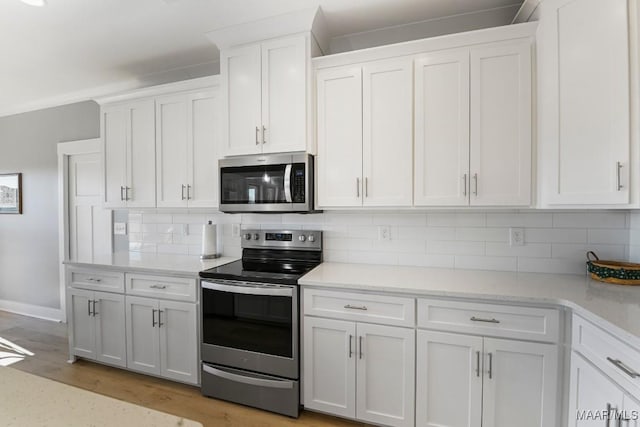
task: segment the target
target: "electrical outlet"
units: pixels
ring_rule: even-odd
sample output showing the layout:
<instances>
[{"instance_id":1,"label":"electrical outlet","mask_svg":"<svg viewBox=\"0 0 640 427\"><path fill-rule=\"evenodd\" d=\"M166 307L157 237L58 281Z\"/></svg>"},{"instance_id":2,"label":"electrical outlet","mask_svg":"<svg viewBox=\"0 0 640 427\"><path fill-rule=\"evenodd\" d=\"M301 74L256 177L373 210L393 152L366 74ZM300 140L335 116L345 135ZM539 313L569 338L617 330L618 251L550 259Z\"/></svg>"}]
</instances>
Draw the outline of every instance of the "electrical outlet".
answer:
<instances>
[{"instance_id":1,"label":"electrical outlet","mask_svg":"<svg viewBox=\"0 0 640 427\"><path fill-rule=\"evenodd\" d=\"M240 224L236 223L234 223L231 228L232 236L233 237L239 237L240 235Z\"/></svg>"},{"instance_id":2,"label":"electrical outlet","mask_svg":"<svg viewBox=\"0 0 640 427\"><path fill-rule=\"evenodd\" d=\"M114 222L113 227L113 231L114 235L126 235L127 233L127 223L123 222Z\"/></svg>"},{"instance_id":3,"label":"electrical outlet","mask_svg":"<svg viewBox=\"0 0 640 427\"><path fill-rule=\"evenodd\" d=\"M509 231L509 236L510 246L523 246L524 244L524 229L522 228L510 228Z\"/></svg>"},{"instance_id":4,"label":"electrical outlet","mask_svg":"<svg viewBox=\"0 0 640 427\"><path fill-rule=\"evenodd\" d=\"M390 226L378 226L378 240L388 241L391 240L390 230Z\"/></svg>"}]
</instances>

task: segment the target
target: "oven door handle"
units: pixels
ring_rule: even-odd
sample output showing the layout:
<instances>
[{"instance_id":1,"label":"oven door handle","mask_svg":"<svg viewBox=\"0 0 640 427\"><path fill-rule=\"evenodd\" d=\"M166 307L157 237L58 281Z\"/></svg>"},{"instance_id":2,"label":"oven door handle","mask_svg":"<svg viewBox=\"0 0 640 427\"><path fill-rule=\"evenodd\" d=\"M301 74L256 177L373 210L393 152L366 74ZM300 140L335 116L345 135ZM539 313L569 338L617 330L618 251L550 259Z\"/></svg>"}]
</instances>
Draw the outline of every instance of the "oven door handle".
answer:
<instances>
[{"instance_id":1,"label":"oven door handle","mask_svg":"<svg viewBox=\"0 0 640 427\"><path fill-rule=\"evenodd\" d=\"M285 166L284 179L284 189L285 201L288 203L292 203L291 188L291 180L292 168L292 164L288 164Z\"/></svg>"},{"instance_id":2,"label":"oven door handle","mask_svg":"<svg viewBox=\"0 0 640 427\"><path fill-rule=\"evenodd\" d=\"M274 288L262 286L242 285L234 285L214 283L215 282L202 281L201 284L202 288L217 291L251 295L278 296L284 296L293 297L293 288L287 287L280 287Z\"/></svg>"},{"instance_id":3,"label":"oven door handle","mask_svg":"<svg viewBox=\"0 0 640 427\"><path fill-rule=\"evenodd\" d=\"M207 373L231 381L262 387L282 389L292 389L294 385L293 381L281 380L270 380L240 375L228 372L203 364L203 370Z\"/></svg>"}]
</instances>

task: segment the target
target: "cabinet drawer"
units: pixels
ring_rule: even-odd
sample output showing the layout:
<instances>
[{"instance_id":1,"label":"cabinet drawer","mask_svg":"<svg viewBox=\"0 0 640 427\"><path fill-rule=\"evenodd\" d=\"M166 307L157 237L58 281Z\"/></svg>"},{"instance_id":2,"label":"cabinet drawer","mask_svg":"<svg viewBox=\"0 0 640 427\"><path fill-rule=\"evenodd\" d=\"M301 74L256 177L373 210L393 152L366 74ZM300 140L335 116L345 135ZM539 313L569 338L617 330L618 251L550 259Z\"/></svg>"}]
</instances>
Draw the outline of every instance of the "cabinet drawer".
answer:
<instances>
[{"instance_id":1,"label":"cabinet drawer","mask_svg":"<svg viewBox=\"0 0 640 427\"><path fill-rule=\"evenodd\" d=\"M618 337L609 333L578 315L574 315L572 327L572 348L588 359L616 381L623 387L634 393L635 396L640 396L640 349L630 345Z\"/></svg>"},{"instance_id":2,"label":"cabinet drawer","mask_svg":"<svg viewBox=\"0 0 640 427\"><path fill-rule=\"evenodd\" d=\"M557 342L559 335L559 325L560 319L559 310L553 309L465 302L430 299L418 299L418 326L425 328L500 337L553 342Z\"/></svg>"},{"instance_id":3,"label":"cabinet drawer","mask_svg":"<svg viewBox=\"0 0 640 427\"><path fill-rule=\"evenodd\" d=\"M197 288L196 283L196 279L136 274L126 274L126 290L127 294L153 297L193 302L196 302L196 294Z\"/></svg>"},{"instance_id":4,"label":"cabinet drawer","mask_svg":"<svg viewBox=\"0 0 640 427\"><path fill-rule=\"evenodd\" d=\"M98 270L78 269L74 268L69 270L69 283L71 287L116 292L124 292L124 273Z\"/></svg>"},{"instance_id":5,"label":"cabinet drawer","mask_svg":"<svg viewBox=\"0 0 640 427\"><path fill-rule=\"evenodd\" d=\"M406 326L415 327L415 300L411 298L394 297L371 294L352 293L310 289L304 289L304 314L318 316L376 323L383 323L389 325Z\"/></svg>"}]
</instances>

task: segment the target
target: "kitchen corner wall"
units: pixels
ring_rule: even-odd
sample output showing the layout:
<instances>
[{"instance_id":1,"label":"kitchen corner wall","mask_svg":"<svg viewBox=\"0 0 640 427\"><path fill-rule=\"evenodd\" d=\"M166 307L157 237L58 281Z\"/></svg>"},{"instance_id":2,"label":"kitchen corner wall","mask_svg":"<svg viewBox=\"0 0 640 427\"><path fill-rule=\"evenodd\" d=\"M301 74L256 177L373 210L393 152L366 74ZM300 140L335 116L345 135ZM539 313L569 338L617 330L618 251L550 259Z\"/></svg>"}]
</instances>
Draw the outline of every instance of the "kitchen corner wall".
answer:
<instances>
[{"instance_id":1,"label":"kitchen corner wall","mask_svg":"<svg viewBox=\"0 0 640 427\"><path fill-rule=\"evenodd\" d=\"M240 238L231 236L232 224L237 223L243 228L260 228L319 229L324 231L324 261L375 264L407 265L467 269L531 272L572 273L581 274L585 272L586 251L593 250L601 259L632 260L640 261L640 213L604 211L557 212L539 211L503 211L481 212L457 211L415 212L331 212L305 215L293 214L231 214L187 212L177 213L157 211L130 211L128 216L129 230L129 250L136 252L199 254L201 242L201 227L208 219L218 224L224 255L241 256ZM521 246L509 246L509 227L523 228L525 245ZM378 239L378 226L389 226L391 239L387 241Z\"/></svg>"}]
</instances>

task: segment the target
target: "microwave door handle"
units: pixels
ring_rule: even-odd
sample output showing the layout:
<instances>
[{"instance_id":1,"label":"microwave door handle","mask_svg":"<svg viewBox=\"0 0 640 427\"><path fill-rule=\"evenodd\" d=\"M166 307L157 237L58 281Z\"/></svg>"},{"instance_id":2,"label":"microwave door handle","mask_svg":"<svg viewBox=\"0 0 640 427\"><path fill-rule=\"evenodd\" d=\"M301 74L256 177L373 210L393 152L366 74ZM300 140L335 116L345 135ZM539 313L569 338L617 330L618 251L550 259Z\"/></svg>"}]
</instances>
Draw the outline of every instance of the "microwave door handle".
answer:
<instances>
[{"instance_id":1,"label":"microwave door handle","mask_svg":"<svg viewBox=\"0 0 640 427\"><path fill-rule=\"evenodd\" d=\"M284 179L284 187L285 199L287 203L292 203L291 188L291 180L292 168L292 164L288 164L285 166Z\"/></svg>"}]
</instances>

